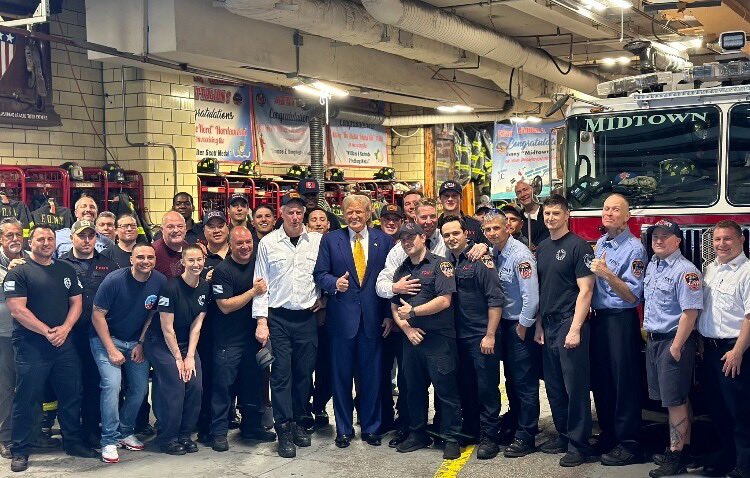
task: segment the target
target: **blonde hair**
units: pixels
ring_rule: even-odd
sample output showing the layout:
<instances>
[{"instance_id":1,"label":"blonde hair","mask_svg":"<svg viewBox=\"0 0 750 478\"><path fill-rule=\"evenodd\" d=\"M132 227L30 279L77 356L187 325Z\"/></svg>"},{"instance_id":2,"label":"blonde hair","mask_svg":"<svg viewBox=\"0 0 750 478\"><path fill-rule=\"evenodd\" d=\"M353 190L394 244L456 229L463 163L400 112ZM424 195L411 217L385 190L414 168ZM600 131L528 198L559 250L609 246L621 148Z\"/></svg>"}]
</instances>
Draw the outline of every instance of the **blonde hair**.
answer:
<instances>
[{"instance_id":1,"label":"blonde hair","mask_svg":"<svg viewBox=\"0 0 750 478\"><path fill-rule=\"evenodd\" d=\"M372 211L372 203L369 197L361 194L353 194L347 196L343 199L342 206L342 210L345 211L353 204L358 204L363 207L368 211Z\"/></svg>"}]
</instances>

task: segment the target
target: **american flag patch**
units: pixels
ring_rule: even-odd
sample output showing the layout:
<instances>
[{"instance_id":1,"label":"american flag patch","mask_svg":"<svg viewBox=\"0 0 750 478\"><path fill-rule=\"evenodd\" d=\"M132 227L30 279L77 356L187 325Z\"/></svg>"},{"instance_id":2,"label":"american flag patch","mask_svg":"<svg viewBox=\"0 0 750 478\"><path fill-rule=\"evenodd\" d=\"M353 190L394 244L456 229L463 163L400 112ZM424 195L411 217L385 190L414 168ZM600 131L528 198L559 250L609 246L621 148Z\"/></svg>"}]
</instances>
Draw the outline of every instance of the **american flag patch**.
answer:
<instances>
[{"instance_id":1,"label":"american flag patch","mask_svg":"<svg viewBox=\"0 0 750 478\"><path fill-rule=\"evenodd\" d=\"M219 294L223 293L223 286L221 285L213 285L213 293L215 294Z\"/></svg>"},{"instance_id":2,"label":"american flag patch","mask_svg":"<svg viewBox=\"0 0 750 478\"><path fill-rule=\"evenodd\" d=\"M169 298L167 297L160 297L158 302L158 306L167 307L169 306L170 302Z\"/></svg>"}]
</instances>

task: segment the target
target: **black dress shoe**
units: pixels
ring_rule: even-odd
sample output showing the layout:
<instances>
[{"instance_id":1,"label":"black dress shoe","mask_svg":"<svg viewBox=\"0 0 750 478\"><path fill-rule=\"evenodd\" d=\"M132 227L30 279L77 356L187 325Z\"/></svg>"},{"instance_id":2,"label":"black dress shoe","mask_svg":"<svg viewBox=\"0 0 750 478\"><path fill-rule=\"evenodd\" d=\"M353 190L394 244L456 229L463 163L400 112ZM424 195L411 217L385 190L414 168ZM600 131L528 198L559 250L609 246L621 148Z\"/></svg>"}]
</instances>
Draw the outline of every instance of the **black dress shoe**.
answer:
<instances>
[{"instance_id":1,"label":"black dress shoe","mask_svg":"<svg viewBox=\"0 0 750 478\"><path fill-rule=\"evenodd\" d=\"M199 449L196 443L190 439L180 439L179 438L178 443L182 445L187 453L194 453L198 452Z\"/></svg>"},{"instance_id":2,"label":"black dress shoe","mask_svg":"<svg viewBox=\"0 0 750 478\"><path fill-rule=\"evenodd\" d=\"M170 455L181 456L186 454L187 452L184 446L177 442L172 442L166 445L162 445L160 448L162 452Z\"/></svg>"},{"instance_id":3,"label":"black dress shoe","mask_svg":"<svg viewBox=\"0 0 750 478\"><path fill-rule=\"evenodd\" d=\"M366 441L369 445L374 446L380 446L381 444L381 438L379 435L368 433L362 433L361 436L362 441Z\"/></svg>"},{"instance_id":4,"label":"black dress shoe","mask_svg":"<svg viewBox=\"0 0 750 478\"><path fill-rule=\"evenodd\" d=\"M292 425L292 431L293 441L296 446L301 447L307 447L311 446L311 438L307 431L301 425L296 423Z\"/></svg>"},{"instance_id":5,"label":"black dress shoe","mask_svg":"<svg viewBox=\"0 0 750 478\"><path fill-rule=\"evenodd\" d=\"M73 442L64 448L66 454L73 456L85 458L98 458L101 456L96 452L82 443L78 442Z\"/></svg>"},{"instance_id":6,"label":"black dress shoe","mask_svg":"<svg viewBox=\"0 0 750 478\"><path fill-rule=\"evenodd\" d=\"M408 431L404 430L396 430L392 439L388 443L389 448L395 448L405 440L408 436Z\"/></svg>"},{"instance_id":7,"label":"black dress shoe","mask_svg":"<svg viewBox=\"0 0 750 478\"><path fill-rule=\"evenodd\" d=\"M396 447L397 451L401 453L406 453L415 451L419 449L428 447L432 441L428 435L422 433L410 432L407 438L401 443Z\"/></svg>"},{"instance_id":8,"label":"black dress shoe","mask_svg":"<svg viewBox=\"0 0 750 478\"><path fill-rule=\"evenodd\" d=\"M448 460L453 460L458 459L461 455L461 450L458 441L447 441L443 453L443 459Z\"/></svg>"},{"instance_id":9,"label":"black dress shoe","mask_svg":"<svg viewBox=\"0 0 750 478\"><path fill-rule=\"evenodd\" d=\"M347 448L350 444L353 437L353 434L345 434L343 435L337 435L335 439L335 445L339 448Z\"/></svg>"},{"instance_id":10,"label":"black dress shoe","mask_svg":"<svg viewBox=\"0 0 750 478\"><path fill-rule=\"evenodd\" d=\"M565 453L567 450L567 442L558 435L554 438L551 439L540 446L540 451L547 454L556 454Z\"/></svg>"},{"instance_id":11,"label":"black dress shoe","mask_svg":"<svg viewBox=\"0 0 750 478\"><path fill-rule=\"evenodd\" d=\"M208 434L198 433L197 437L197 441L202 444L211 446L210 445L212 440L210 435Z\"/></svg>"},{"instance_id":12,"label":"black dress shoe","mask_svg":"<svg viewBox=\"0 0 750 478\"><path fill-rule=\"evenodd\" d=\"M213 438L211 444L211 448L215 451L220 452L224 452L229 450L228 440L226 436L218 436Z\"/></svg>"},{"instance_id":13,"label":"black dress shoe","mask_svg":"<svg viewBox=\"0 0 750 478\"><path fill-rule=\"evenodd\" d=\"M156 430L150 424L146 423L146 424L136 428L134 434L139 435L148 436L152 436L156 434Z\"/></svg>"},{"instance_id":14,"label":"black dress shoe","mask_svg":"<svg viewBox=\"0 0 750 478\"><path fill-rule=\"evenodd\" d=\"M13 455L11 463L11 472L18 472L25 471L28 467L28 455Z\"/></svg>"},{"instance_id":15,"label":"black dress shoe","mask_svg":"<svg viewBox=\"0 0 750 478\"><path fill-rule=\"evenodd\" d=\"M315 429L320 429L328 427L330 424L329 419L329 415L324 411L314 415L315 419L314 420L314 425Z\"/></svg>"},{"instance_id":16,"label":"black dress shoe","mask_svg":"<svg viewBox=\"0 0 750 478\"><path fill-rule=\"evenodd\" d=\"M641 458L640 453L635 453L629 450L621 444L619 444L606 453L601 455L601 463L605 466L623 466L641 463ZM724 476L723 475L716 475L718 476Z\"/></svg>"},{"instance_id":17,"label":"black dress shoe","mask_svg":"<svg viewBox=\"0 0 750 478\"><path fill-rule=\"evenodd\" d=\"M263 427L258 429L253 429L241 430L240 434L241 438L249 440L254 440L268 443L275 442L277 437L275 433L271 431L265 430Z\"/></svg>"},{"instance_id":18,"label":"black dress shoe","mask_svg":"<svg viewBox=\"0 0 750 478\"><path fill-rule=\"evenodd\" d=\"M535 448L533 442L528 442L521 439L516 438L504 451L503 455L507 458L516 458L523 457L534 452Z\"/></svg>"}]
</instances>

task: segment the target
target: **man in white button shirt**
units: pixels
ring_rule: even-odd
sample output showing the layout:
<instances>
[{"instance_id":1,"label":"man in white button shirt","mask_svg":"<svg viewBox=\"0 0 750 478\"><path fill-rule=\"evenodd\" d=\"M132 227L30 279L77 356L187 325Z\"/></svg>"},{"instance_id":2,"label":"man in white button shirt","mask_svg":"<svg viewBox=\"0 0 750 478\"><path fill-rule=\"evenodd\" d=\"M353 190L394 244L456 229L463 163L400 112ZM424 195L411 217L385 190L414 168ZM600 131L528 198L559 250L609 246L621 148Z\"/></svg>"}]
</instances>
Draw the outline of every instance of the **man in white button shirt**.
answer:
<instances>
[{"instance_id":1,"label":"man in white button shirt","mask_svg":"<svg viewBox=\"0 0 750 478\"><path fill-rule=\"evenodd\" d=\"M317 327L314 313L322 307L319 290L313 280L312 273L317 259L320 242L323 236L319 233L307 231L303 223L305 208L304 200L295 190L283 196L281 209L283 225L265 236L259 243L254 277L264 279L268 288L266 293L255 298L251 314L257 319L256 338L264 347L270 338L273 348L274 361L271 373L272 405L275 425L279 440L278 453L280 457L291 458L296 456L296 446L307 447L311 444L310 438L302 426L302 420L306 415L306 409L317 350Z\"/></svg>"},{"instance_id":2,"label":"man in white button shirt","mask_svg":"<svg viewBox=\"0 0 750 478\"><path fill-rule=\"evenodd\" d=\"M710 413L721 441L719 460L704 466L704 474L709 476L750 477L750 408L746 405L750 394L750 372L742 370L743 357L747 357L747 350L750 343L750 262L743 252L744 239L740 226L734 221L726 220L717 223L713 235L713 247L716 254L716 260L707 266L704 278L704 308L698 323L699 332L704 338L705 390L711 396L708 401Z\"/></svg>"}]
</instances>

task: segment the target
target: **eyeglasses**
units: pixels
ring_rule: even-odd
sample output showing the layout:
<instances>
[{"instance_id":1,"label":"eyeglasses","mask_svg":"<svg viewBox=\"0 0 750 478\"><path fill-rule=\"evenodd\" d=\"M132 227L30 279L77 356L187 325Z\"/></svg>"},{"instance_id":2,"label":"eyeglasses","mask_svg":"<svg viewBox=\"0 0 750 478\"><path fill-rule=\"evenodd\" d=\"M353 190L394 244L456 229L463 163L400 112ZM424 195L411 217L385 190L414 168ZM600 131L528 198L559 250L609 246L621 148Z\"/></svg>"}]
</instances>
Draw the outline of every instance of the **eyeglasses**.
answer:
<instances>
[{"instance_id":1,"label":"eyeglasses","mask_svg":"<svg viewBox=\"0 0 750 478\"><path fill-rule=\"evenodd\" d=\"M138 226L135 224L123 224L116 226L120 229L137 229Z\"/></svg>"}]
</instances>

